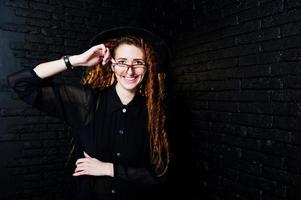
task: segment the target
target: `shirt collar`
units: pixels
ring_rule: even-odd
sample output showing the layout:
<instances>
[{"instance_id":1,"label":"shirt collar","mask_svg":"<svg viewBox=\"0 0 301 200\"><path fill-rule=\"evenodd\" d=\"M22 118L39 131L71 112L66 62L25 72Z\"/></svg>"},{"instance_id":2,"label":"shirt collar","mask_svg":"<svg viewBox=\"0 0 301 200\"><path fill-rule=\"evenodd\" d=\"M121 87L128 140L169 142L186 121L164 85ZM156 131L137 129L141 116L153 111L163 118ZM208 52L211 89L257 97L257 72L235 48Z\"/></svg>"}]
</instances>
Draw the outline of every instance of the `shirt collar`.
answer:
<instances>
[{"instance_id":1,"label":"shirt collar","mask_svg":"<svg viewBox=\"0 0 301 200\"><path fill-rule=\"evenodd\" d=\"M145 103L145 97L144 97L138 92L136 93L134 97L127 105L123 105L117 93L115 85L111 86L110 87L108 90L108 106L109 112L114 112L112 111L120 110L126 108L126 109L129 108L135 107L144 103Z\"/></svg>"}]
</instances>

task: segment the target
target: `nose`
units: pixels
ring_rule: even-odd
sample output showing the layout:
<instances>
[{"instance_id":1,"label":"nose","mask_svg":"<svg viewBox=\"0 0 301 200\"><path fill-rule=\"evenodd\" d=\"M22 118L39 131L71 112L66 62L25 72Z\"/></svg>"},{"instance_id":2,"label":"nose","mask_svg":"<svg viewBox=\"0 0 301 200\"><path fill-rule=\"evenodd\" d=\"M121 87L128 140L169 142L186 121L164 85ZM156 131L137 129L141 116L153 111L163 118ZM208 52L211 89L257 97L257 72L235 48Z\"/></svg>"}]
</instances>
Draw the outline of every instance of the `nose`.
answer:
<instances>
[{"instance_id":1,"label":"nose","mask_svg":"<svg viewBox=\"0 0 301 200\"><path fill-rule=\"evenodd\" d=\"M133 74L133 70L132 66L128 66L128 68L126 72L127 74L132 75Z\"/></svg>"}]
</instances>

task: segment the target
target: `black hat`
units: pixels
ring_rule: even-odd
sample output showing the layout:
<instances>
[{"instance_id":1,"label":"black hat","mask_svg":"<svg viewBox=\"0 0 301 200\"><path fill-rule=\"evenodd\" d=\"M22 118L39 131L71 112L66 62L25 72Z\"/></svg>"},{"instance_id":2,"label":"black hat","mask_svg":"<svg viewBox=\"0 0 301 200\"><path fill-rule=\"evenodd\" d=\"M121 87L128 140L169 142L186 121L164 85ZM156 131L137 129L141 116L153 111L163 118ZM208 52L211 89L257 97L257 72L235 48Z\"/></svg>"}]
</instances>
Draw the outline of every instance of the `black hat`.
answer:
<instances>
[{"instance_id":1,"label":"black hat","mask_svg":"<svg viewBox=\"0 0 301 200\"><path fill-rule=\"evenodd\" d=\"M167 45L163 39L146 29L132 26L120 26L103 31L95 35L90 42L90 47L105 42L106 40L120 37L125 36L134 36L139 37L143 39L152 47L155 52L155 55L158 67L156 71L161 72L167 67L170 55L170 51Z\"/></svg>"}]
</instances>

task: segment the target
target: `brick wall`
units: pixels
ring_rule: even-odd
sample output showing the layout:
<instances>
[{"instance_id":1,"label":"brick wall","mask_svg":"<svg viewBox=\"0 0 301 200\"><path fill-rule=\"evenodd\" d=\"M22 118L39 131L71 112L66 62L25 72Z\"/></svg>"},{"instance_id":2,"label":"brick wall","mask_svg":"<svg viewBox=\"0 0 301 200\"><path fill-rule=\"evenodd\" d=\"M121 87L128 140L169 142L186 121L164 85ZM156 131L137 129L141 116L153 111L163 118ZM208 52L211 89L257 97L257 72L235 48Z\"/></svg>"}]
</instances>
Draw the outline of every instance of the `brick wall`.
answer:
<instances>
[{"instance_id":1,"label":"brick wall","mask_svg":"<svg viewBox=\"0 0 301 200\"><path fill-rule=\"evenodd\" d=\"M301 14L301 3L297 0L205 0L199 1L193 0L190 11L186 13L187 19L191 19L192 26L190 30L186 29L186 33L179 37L171 71L172 77L175 113L178 111L178 120L182 125L178 134L181 139L187 137L192 146L192 172L190 176L195 184L191 192L196 199L241 199L248 200L287 199L294 200L301 199L301 107L300 88ZM178 146L184 141L178 139Z\"/></svg>"},{"instance_id":2,"label":"brick wall","mask_svg":"<svg viewBox=\"0 0 301 200\"><path fill-rule=\"evenodd\" d=\"M80 53L87 49L89 42L93 35L102 30L117 25L141 25L157 32L167 39L174 33L175 27L171 26L170 20L175 18L171 16L175 10L169 15L167 4L155 0L144 2L137 0L66 0L62 1L54 0L5 0L0 2L0 67L1 71L0 76L0 163L0 199L6 200L19 199L70 199L73 186L72 171L74 167L72 160L67 162L69 153L72 143L67 127L58 120L48 116L32 108L21 101L11 92L6 83L6 76L11 73L24 68L31 68L42 62L60 58L63 55ZM65 72L57 77L58 81L74 82L78 81L82 71L76 70L71 72ZM165 21L160 20L165 16Z\"/></svg>"}]
</instances>

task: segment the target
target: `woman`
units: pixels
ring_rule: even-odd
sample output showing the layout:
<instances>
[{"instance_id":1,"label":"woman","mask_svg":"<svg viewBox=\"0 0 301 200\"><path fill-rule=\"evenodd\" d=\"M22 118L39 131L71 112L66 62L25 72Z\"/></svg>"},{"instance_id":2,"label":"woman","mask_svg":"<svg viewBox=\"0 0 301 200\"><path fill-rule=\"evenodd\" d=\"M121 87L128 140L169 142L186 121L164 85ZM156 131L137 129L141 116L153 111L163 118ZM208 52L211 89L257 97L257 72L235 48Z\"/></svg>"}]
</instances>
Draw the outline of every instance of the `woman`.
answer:
<instances>
[{"instance_id":1,"label":"woman","mask_svg":"<svg viewBox=\"0 0 301 200\"><path fill-rule=\"evenodd\" d=\"M75 142L76 165L73 176L78 179L75 199L154 199L156 193L164 180L168 168L169 158L169 149L165 124L166 120L164 101L164 90L163 86L164 76L162 69L167 63L168 49L163 41L151 32L143 29L132 27L120 27L101 32L92 39L90 49L79 55L65 56L61 59L40 64L33 69L26 69L8 76L8 83L23 100L39 109L64 120L71 128ZM43 80L67 69L72 69L78 67L88 67L86 75L83 80L83 85L78 87L50 82Z\"/></svg>"}]
</instances>

